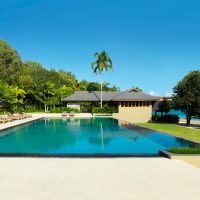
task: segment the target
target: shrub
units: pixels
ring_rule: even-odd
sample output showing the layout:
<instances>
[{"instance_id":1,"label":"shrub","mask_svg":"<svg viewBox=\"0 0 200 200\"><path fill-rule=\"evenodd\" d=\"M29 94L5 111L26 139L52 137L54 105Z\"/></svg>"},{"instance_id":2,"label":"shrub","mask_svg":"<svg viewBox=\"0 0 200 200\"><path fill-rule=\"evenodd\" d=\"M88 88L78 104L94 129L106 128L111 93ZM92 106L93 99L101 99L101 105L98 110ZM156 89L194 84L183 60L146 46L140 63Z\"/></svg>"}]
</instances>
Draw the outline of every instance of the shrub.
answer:
<instances>
[{"instance_id":1,"label":"shrub","mask_svg":"<svg viewBox=\"0 0 200 200\"><path fill-rule=\"evenodd\" d=\"M156 115L152 115L152 116L151 120L156 122L157 120L157 123L160 119L160 116Z\"/></svg>"},{"instance_id":2,"label":"shrub","mask_svg":"<svg viewBox=\"0 0 200 200\"><path fill-rule=\"evenodd\" d=\"M162 116L161 116L159 120L160 122L169 123L178 123L179 121L179 116L170 114Z\"/></svg>"},{"instance_id":3,"label":"shrub","mask_svg":"<svg viewBox=\"0 0 200 200\"><path fill-rule=\"evenodd\" d=\"M157 116L153 115L152 117L152 121L160 122L165 123L178 123L179 121L179 116L171 114L167 114L169 115Z\"/></svg>"},{"instance_id":4,"label":"shrub","mask_svg":"<svg viewBox=\"0 0 200 200\"><path fill-rule=\"evenodd\" d=\"M30 112L28 113L35 112L44 112L44 109L38 108L34 106L26 106L25 108L25 112Z\"/></svg>"},{"instance_id":5,"label":"shrub","mask_svg":"<svg viewBox=\"0 0 200 200\"><path fill-rule=\"evenodd\" d=\"M117 112L117 108L116 108L112 106L103 106L105 107L100 108L102 107L93 107L92 112L95 113L107 113L111 114Z\"/></svg>"},{"instance_id":6,"label":"shrub","mask_svg":"<svg viewBox=\"0 0 200 200\"><path fill-rule=\"evenodd\" d=\"M61 107L58 107L50 109L50 113L58 113L67 112L71 112L80 113L80 110L79 110L75 108L71 108Z\"/></svg>"}]
</instances>

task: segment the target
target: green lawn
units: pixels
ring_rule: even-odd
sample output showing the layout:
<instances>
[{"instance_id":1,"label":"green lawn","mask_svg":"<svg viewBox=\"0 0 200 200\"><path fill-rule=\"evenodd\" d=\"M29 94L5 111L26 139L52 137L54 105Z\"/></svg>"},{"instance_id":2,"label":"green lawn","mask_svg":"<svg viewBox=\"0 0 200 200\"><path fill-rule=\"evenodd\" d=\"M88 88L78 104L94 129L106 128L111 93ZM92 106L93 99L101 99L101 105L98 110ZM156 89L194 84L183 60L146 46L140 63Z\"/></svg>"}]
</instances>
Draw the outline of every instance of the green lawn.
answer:
<instances>
[{"instance_id":1,"label":"green lawn","mask_svg":"<svg viewBox=\"0 0 200 200\"><path fill-rule=\"evenodd\" d=\"M141 126L158 131L168 133L172 135L173 135L187 139L195 141L200 142L200 130L190 128L186 127L182 127L177 125L170 124L154 123L138 123L139 126Z\"/></svg>"},{"instance_id":2,"label":"green lawn","mask_svg":"<svg viewBox=\"0 0 200 200\"><path fill-rule=\"evenodd\" d=\"M200 154L200 147L190 148L185 148L187 147L183 148L179 148L173 147L174 148L170 148L169 151L176 154Z\"/></svg>"}]
</instances>

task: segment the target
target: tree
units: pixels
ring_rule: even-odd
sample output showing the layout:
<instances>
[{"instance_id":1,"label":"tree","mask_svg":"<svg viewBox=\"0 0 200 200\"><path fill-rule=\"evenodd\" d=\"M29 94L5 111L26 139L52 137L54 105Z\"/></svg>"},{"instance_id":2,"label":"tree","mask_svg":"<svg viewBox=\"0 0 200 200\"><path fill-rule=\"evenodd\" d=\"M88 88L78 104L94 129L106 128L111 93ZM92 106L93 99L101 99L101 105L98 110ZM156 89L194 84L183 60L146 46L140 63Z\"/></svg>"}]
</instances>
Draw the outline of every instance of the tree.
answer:
<instances>
[{"instance_id":1,"label":"tree","mask_svg":"<svg viewBox=\"0 0 200 200\"><path fill-rule=\"evenodd\" d=\"M159 112L161 112L161 115L162 117L164 112L166 116L167 112L168 114L170 110L170 101L168 99L164 98L162 102L160 102L158 106L159 108Z\"/></svg>"},{"instance_id":2,"label":"tree","mask_svg":"<svg viewBox=\"0 0 200 200\"><path fill-rule=\"evenodd\" d=\"M11 112L17 105L21 104L19 105L22 105L24 102L24 100L26 93L23 89L21 89L17 86L9 86L7 83L0 81L0 98L1 98L7 102L7 106Z\"/></svg>"},{"instance_id":3,"label":"tree","mask_svg":"<svg viewBox=\"0 0 200 200\"><path fill-rule=\"evenodd\" d=\"M189 127L191 119L194 117L200 117L200 70L196 70L198 71L192 71L187 75L174 87L173 91L174 93L172 98L173 106L175 110L180 110L184 113L186 114L187 124Z\"/></svg>"},{"instance_id":4,"label":"tree","mask_svg":"<svg viewBox=\"0 0 200 200\"><path fill-rule=\"evenodd\" d=\"M81 91L85 91L87 89L88 83L86 80L81 80L83 81L77 82L76 86L76 90Z\"/></svg>"},{"instance_id":5,"label":"tree","mask_svg":"<svg viewBox=\"0 0 200 200\"><path fill-rule=\"evenodd\" d=\"M74 91L73 88L65 86L66 85L61 86L57 91L57 96L59 97L60 103L62 103L62 99L65 97L72 95Z\"/></svg>"},{"instance_id":6,"label":"tree","mask_svg":"<svg viewBox=\"0 0 200 200\"><path fill-rule=\"evenodd\" d=\"M133 89L137 90L138 92L142 92L143 90L141 88L137 87L133 87Z\"/></svg>"},{"instance_id":7,"label":"tree","mask_svg":"<svg viewBox=\"0 0 200 200\"><path fill-rule=\"evenodd\" d=\"M0 41L0 79L5 81L10 84L17 85L20 71L21 71L22 66L22 62L20 57L17 51L11 48L5 41L1 40Z\"/></svg>"},{"instance_id":8,"label":"tree","mask_svg":"<svg viewBox=\"0 0 200 200\"><path fill-rule=\"evenodd\" d=\"M55 84L49 81L47 82L43 85L43 92L44 104L45 112L48 112L49 108L49 105L55 104L55 101L56 103L54 96L55 98Z\"/></svg>"},{"instance_id":9,"label":"tree","mask_svg":"<svg viewBox=\"0 0 200 200\"><path fill-rule=\"evenodd\" d=\"M109 91L119 92L120 90L120 88L114 85L112 85L114 86L110 88Z\"/></svg>"},{"instance_id":10,"label":"tree","mask_svg":"<svg viewBox=\"0 0 200 200\"><path fill-rule=\"evenodd\" d=\"M62 70L56 70L52 68L49 70L44 67L41 63L35 61L31 61L23 62L20 57L19 53L3 40L0 40L0 98L5 99L9 106L11 107L15 105L17 111L17 105L21 105L23 103L24 106L30 106L30 110L41 110L44 106L46 111L48 111L49 107L56 106L56 105L61 106L62 104L61 99L71 94L76 90L85 90L92 91L100 89L100 84L93 82L89 82L85 80L80 81L76 79L75 75L69 72ZM105 52L103 52L98 57L96 53L97 60L97 64L100 68L95 70L96 73L104 70L108 70L112 64L111 60ZM104 84L103 90L108 91L116 91L118 88L115 86L109 88L109 84Z\"/></svg>"},{"instance_id":11,"label":"tree","mask_svg":"<svg viewBox=\"0 0 200 200\"><path fill-rule=\"evenodd\" d=\"M99 91L100 88L100 84L96 82L90 82L87 87L87 91Z\"/></svg>"},{"instance_id":12,"label":"tree","mask_svg":"<svg viewBox=\"0 0 200 200\"><path fill-rule=\"evenodd\" d=\"M100 76L101 92L101 109L102 107L102 84L103 86L102 77L102 73L104 70L108 71L108 69L112 69L113 68L112 63L112 61L108 54L104 51L102 53L98 53L98 52L93 55L95 56L97 60L96 61L92 63L92 66L91 64L94 73L97 74L97 72Z\"/></svg>"}]
</instances>

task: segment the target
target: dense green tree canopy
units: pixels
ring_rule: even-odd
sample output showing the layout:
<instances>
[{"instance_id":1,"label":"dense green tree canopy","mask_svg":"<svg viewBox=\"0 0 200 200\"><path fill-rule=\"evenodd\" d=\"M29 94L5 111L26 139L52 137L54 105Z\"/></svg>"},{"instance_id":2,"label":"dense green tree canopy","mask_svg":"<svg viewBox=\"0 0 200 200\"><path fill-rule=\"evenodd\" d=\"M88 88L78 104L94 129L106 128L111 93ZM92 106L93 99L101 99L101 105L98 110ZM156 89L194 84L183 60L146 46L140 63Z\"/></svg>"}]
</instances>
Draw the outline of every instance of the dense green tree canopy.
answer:
<instances>
[{"instance_id":1,"label":"dense green tree canopy","mask_svg":"<svg viewBox=\"0 0 200 200\"><path fill-rule=\"evenodd\" d=\"M17 51L13 49L5 42L1 40L0 41L0 79L10 84L16 85L19 81L19 75L22 69L22 62L20 57Z\"/></svg>"},{"instance_id":2,"label":"dense green tree canopy","mask_svg":"<svg viewBox=\"0 0 200 200\"><path fill-rule=\"evenodd\" d=\"M187 120L187 125L189 125L192 117L200 117L200 70L196 70L198 71L192 71L181 80L174 89L174 94L172 98L173 102L173 105L176 110L180 110L186 114Z\"/></svg>"},{"instance_id":3,"label":"dense green tree canopy","mask_svg":"<svg viewBox=\"0 0 200 200\"><path fill-rule=\"evenodd\" d=\"M96 82L89 82L85 80L81 81L77 80L73 73L62 70L57 71L54 69L47 70L41 63L35 61L31 61L23 62L18 52L9 45L4 41L0 40L0 98L4 99L10 106L9 110L12 109L16 109L16 105L20 103L25 106L31 106L37 109L45 108L45 111L49 111L49 108L53 108L56 106L63 106L62 99L67 96L72 94L76 90L100 90L100 84ZM119 89L115 86L109 88L109 83L104 85L103 89L109 91L114 91Z\"/></svg>"}]
</instances>

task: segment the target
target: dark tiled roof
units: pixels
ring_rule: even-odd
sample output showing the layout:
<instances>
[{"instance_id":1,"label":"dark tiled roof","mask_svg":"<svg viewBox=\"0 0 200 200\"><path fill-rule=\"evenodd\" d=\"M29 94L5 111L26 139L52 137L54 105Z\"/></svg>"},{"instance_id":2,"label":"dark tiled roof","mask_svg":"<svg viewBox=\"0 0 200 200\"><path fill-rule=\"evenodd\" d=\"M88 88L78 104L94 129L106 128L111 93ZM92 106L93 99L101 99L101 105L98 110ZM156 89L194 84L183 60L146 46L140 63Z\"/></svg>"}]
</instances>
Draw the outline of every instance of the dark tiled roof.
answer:
<instances>
[{"instance_id":1,"label":"dark tiled roof","mask_svg":"<svg viewBox=\"0 0 200 200\"><path fill-rule=\"evenodd\" d=\"M123 92L121 93L117 96L114 98L112 99L115 101L153 101L157 99L157 97L153 96L140 92Z\"/></svg>"},{"instance_id":2,"label":"dark tiled roof","mask_svg":"<svg viewBox=\"0 0 200 200\"><path fill-rule=\"evenodd\" d=\"M102 97L103 101L112 101L116 96L120 94L120 92L108 92L110 91L107 92L103 91L102 93ZM101 98L101 92L99 91L94 91L94 93L100 101Z\"/></svg>"},{"instance_id":3,"label":"dark tiled roof","mask_svg":"<svg viewBox=\"0 0 200 200\"><path fill-rule=\"evenodd\" d=\"M99 101L96 96L95 96L93 92L83 91L74 91L76 92L72 95L63 99L63 101L84 101L82 102L87 101Z\"/></svg>"},{"instance_id":4,"label":"dark tiled roof","mask_svg":"<svg viewBox=\"0 0 200 200\"><path fill-rule=\"evenodd\" d=\"M107 92L103 91L102 96L103 101L154 101L158 98L153 96L145 94L141 92L131 92L133 91L127 92L128 91L122 92ZM71 102L75 101L73 102L80 101L78 102L90 101L94 101L99 102L101 97L100 98L101 92L99 91L90 92L86 91L77 91L72 95L63 99L63 101Z\"/></svg>"}]
</instances>

